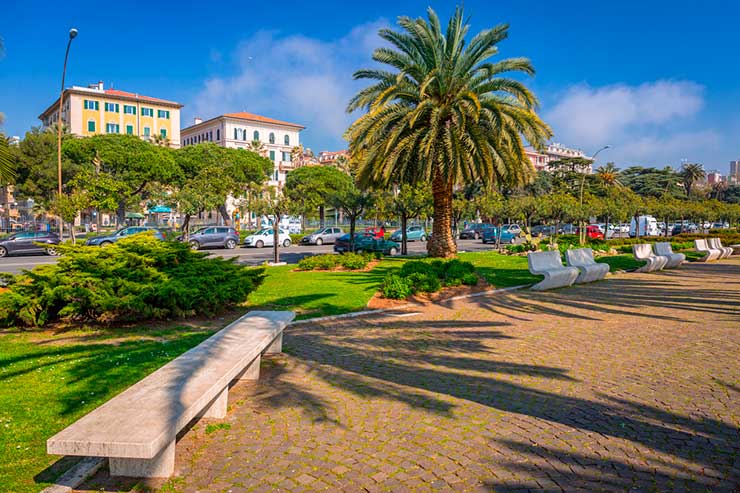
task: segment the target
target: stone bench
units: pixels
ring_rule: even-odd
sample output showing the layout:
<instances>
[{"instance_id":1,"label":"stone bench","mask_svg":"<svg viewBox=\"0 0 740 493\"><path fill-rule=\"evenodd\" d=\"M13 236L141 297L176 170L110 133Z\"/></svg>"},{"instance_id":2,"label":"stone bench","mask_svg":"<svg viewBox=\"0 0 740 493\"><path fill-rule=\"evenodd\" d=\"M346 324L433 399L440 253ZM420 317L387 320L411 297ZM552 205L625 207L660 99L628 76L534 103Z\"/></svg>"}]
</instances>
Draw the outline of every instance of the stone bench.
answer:
<instances>
[{"instance_id":1,"label":"stone bench","mask_svg":"<svg viewBox=\"0 0 740 493\"><path fill-rule=\"evenodd\" d=\"M723 246L720 238L709 238L708 241L708 246L713 249L719 250L721 252L720 259L723 259L732 256L734 252L734 249L730 247L725 247Z\"/></svg>"},{"instance_id":2,"label":"stone bench","mask_svg":"<svg viewBox=\"0 0 740 493\"><path fill-rule=\"evenodd\" d=\"M680 253L674 253L672 250L672 245L668 242L658 242L653 245L654 251L656 255L666 257L668 260L664 268L668 269L675 268L679 266L684 262L686 258L684 254Z\"/></svg>"},{"instance_id":3,"label":"stone bench","mask_svg":"<svg viewBox=\"0 0 740 493\"><path fill-rule=\"evenodd\" d=\"M536 290L544 290L569 286L574 283L579 274L579 270L574 267L569 267L563 266L559 251L547 251L545 252L530 252L528 255L528 264L530 273L544 276L544 280L534 285L531 289Z\"/></svg>"},{"instance_id":4,"label":"stone bench","mask_svg":"<svg viewBox=\"0 0 740 493\"><path fill-rule=\"evenodd\" d=\"M258 379L261 354L281 352L283 329L295 318L292 312L253 311L247 314L113 398L55 435L47 441L47 452L51 454L108 458L111 476L152 477L169 477L174 469L176 435L197 417L222 418L226 415L229 385L234 381Z\"/></svg>"},{"instance_id":5,"label":"stone bench","mask_svg":"<svg viewBox=\"0 0 740 493\"><path fill-rule=\"evenodd\" d=\"M669 258L664 256L655 255L650 244L634 244L632 247L635 260L647 262L646 264L635 271L637 272L652 272L662 270L667 265Z\"/></svg>"},{"instance_id":6,"label":"stone bench","mask_svg":"<svg viewBox=\"0 0 740 493\"><path fill-rule=\"evenodd\" d=\"M568 266L576 267L580 272L574 283L586 283L593 282L604 279L609 272L610 268L608 264L596 262L591 248L581 248L577 249L570 249L565 252L566 262Z\"/></svg>"},{"instance_id":7,"label":"stone bench","mask_svg":"<svg viewBox=\"0 0 740 493\"><path fill-rule=\"evenodd\" d=\"M699 253L705 254L703 255L705 256L698 260L701 262L706 262L716 260L720 258L722 254L720 250L712 248L708 245L707 240L703 239L695 239L694 242L695 250Z\"/></svg>"}]
</instances>

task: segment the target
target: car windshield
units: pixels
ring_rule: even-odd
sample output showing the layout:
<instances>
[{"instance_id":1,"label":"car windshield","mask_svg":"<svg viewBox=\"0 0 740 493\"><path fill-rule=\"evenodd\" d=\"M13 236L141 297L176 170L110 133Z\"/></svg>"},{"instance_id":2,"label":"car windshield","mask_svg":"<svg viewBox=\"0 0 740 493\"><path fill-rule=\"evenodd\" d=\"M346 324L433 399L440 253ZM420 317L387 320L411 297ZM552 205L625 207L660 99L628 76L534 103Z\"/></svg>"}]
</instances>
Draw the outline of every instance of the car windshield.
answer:
<instances>
[{"instance_id":1,"label":"car windshield","mask_svg":"<svg viewBox=\"0 0 740 493\"><path fill-rule=\"evenodd\" d=\"M258 231L253 235L260 235L271 234L273 230L269 229L263 229Z\"/></svg>"},{"instance_id":2,"label":"car windshield","mask_svg":"<svg viewBox=\"0 0 740 493\"><path fill-rule=\"evenodd\" d=\"M204 232L206 228L201 228L193 232L193 234L198 234Z\"/></svg>"}]
</instances>

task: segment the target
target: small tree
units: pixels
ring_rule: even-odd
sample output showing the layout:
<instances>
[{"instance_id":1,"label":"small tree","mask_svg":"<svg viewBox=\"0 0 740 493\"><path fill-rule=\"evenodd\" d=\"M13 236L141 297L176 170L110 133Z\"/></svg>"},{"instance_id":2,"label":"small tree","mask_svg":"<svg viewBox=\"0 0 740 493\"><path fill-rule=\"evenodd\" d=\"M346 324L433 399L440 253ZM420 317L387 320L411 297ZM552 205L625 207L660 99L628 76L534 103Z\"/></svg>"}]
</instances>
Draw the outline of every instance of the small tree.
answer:
<instances>
[{"instance_id":1,"label":"small tree","mask_svg":"<svg viewBox=\"0 0 740 493\"><path fill-rule=\"evenodd\" d=\"M81 210L89 207L89 196L84 192L78 191L74 191L70 194L56 195L51 204L50 211L59 217L70 225L70 234L73 244L77 243L74 231L74 221ZM61 224L60 226L60 234L62 230Z\"/></svg>"},{"instance_id":2,"label":"small tree","mask_svg":"<svg viewBox=\"0 0 740 493\"><path fill-rule=\"evenodd\" d=\"M413 186L406 184L401 186L397 193L393 197L391 203L394 211L399 217L402 234L401 251L401 255L407 255L407 227L408 219L418 216L430 210L432 204L431 189L425 184L418 186Z\"/></svg>"},{"instance_id":3,"label":"small tree","mask_svg":"<svg viewBox=\"0 0 740 493\"><path fill-rule=\"evenodd\" d=\"M293 201L288 197L282 194L274 187L266 187L261 196L253 202L254 211L261 215L269 216L273 216L273 223L272 227L273 235L273 263L279 263L279 244L280 222L281 218L294 212L296 207Z\"/></svg>"},{"instance_id":4,"label":"small tree","mask_svg":"<svg viewBox=\"0 0 740 493\"><path fill-rule=\"evenodd\" d=\"M350 251L354 251L355 228L357 219L368 209L374 204L374 196L371 192L359 189L354 183L351 183L337 190L333 193L330 200L334 207L342 210L344 215L350 222L350 232L349 245Z\"/></svg>"}]
</instances>

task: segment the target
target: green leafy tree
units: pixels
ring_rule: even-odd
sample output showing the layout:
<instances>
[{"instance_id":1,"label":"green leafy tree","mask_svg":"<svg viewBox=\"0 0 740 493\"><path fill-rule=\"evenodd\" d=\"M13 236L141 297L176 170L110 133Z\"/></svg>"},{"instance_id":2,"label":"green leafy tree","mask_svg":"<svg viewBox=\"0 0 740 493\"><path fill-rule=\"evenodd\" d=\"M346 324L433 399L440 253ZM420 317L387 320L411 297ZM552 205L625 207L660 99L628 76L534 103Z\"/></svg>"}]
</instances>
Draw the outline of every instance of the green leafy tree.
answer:
<instances>
[{"instance_id":1,"label":"green leafy tree","mask_svg":"<svg viewBox=\"0 0 740 493\"><path fill-rule=\"evenodd\" d=\"M108 176L122 185L113 191L117 206L116 211L118 224L123 224L125 220L126 204L132 201L140 201L147 185L168 184L176 178L178 170L175 162L173 150L169 148L152 144L132 135L106 134L83 138L68 139L63 146L64 154L81 167L95 168L94 162L99 162L99 176Z\"/></svg>"},{"instance_id":2,"label":"green leafy tree","mask_svg":"<svg viewBox=\"0 0 740 493\"><path fill-rule=\"evenodd\" d=\"M511 212L511 217L524 221L525 231L529 234L532 221L538 216L541 209L541 207L536 198L528 195L520 195L509 198L509 208Z\"/></svg>"},{"instance_id":3,"label":"green leafy tree","mask_svg":"<svg viewBox=\"0 0 740 493\"><path fill-rule=\"evenodd\" d=\"M343 212L345 218L349 220L350 224L350 233L349 245L350 251L354 251L355 229L357 220L362 216L364 212L372 207L375 201L375 196L371 191L359 189L354 183L350 183L334 192L330 199L332 205Z\"/></svg>"},{"instance_id":4,"label":"green leafy tree","mask_svg":"<svg viewBox=\"0 0 740 493\"><path fill-rule=\"evenodd\" d=\"M431 207L431 193L428 185L415 186L404 184L398 190L391 200L392 207L395 214L400 218L401 234L402 239L401 244L401 251L402 255L407 255L407 227L409 218L417 217L427 213Z\"/></svg>"},{"instance_id":5,"label":"green leafy tree","mask_svg":"<svg viewBox=\"0 0 740 493\"><path fill-rule=\"evenodd\" d=\"M11 151L8 139L4 134L0 132L0 184L12 184L15 180L17 176L15 159ZM0 127L4 122L4 114L0 112ZM0 58L2 55L2 46L0 43Z\"/></svg>"},{"instance_id":6,"label":"green leafy tree","mask_svg":"<svg viewBox=\"0 0 740 493\"><path fill-rule=\"evenodd\" d=\"M296 204L287 196L281 193L274 187L266 187L263 191L262 195L253 202L254 211L260 215L268 216L273 218L273 223L272 227L273 235L273 263L279 263L279 243L280 221L283 216L295 213L296 209Z\"/></svg>"},{"instance_id":7,"label":"green leafy tree","mask_svg":"<svg viewBox=\"0 0 740 493\"><path fill-rule=\"evenodd\" d=\"M593 161L587 158L575 157L552 161L548 163L548 169L551 174L553 189L560 192L569 193L577 197L579 196L582 189L588 181L589 186L594 179L587 173Z\"/></svg>"},{"instance_id":8,"label":"green leafy tree","mask_svg":"<svg viewBox=\"0 0 740 493\"><path fill-rule=\"evenodd\" d=\"M340 170L329 166L303 166L289 173L287 177L284 192L295 203L299 205L300 212L304 215L314 211L318 208L320 227L325 227L325 210L330 198L338 189L348 186L351 182L351 178Z\"/></svg>"},{"instance_id":9,"label":"green leafy tree","mask_svg":"<svg viewBox=\"0 0 740 493\"><path fill-rule=\"evenodd\" d=\"M623 185L642 197L660 197L667 193L678 196L681 190L679 186L680 178L672 167L667 167L660 169L652 167L648 168L637 166L632 166L621 171L619 175L619 180Z\"/></svg>"},{"instance_id":10,"label":"green leafy tree","mask_svg":"<svg viewBox=\"0 0 740 493\"><path fill-rule=\"evenodd\" d=\"M557 237L559 225L568 220L571 220L576 214L579 204L576 198L569 194L560 192L556 192L541 197L539 201L539 212L540 216L546 219L555 226L555 237Z\"/></svg>"},{"instance_id":11,"label":"green leafy tree","mask_svg":"<svg viewBox=\"0 0 740 493\"><path fill-rule=\"evenodd\" d=\"M80 212L84 209L90 206L90 200L87 192L76 190L69 194L55 195L50 205L50 212L57 216L61 217L62 220L70 225L70 234L73 244L76 243L76 239L73 225L75 220Z\"/></svg>"},{"instance_id":12,"label":"green leafy tree","mask_svg":"<svg viewBox=\"0 0 740 493\"><path fill-rule=\"evenodd\" d=\"M501 77L503 73L516 72L532 75L535 71L529 60L522 58L491 60L498 52L498 43L508 36L508 25L501 25L485 30L467 41L469 26L465 23L463 10L457 7L444 32L437 15L430 7L427 19L402 17L397 20L401 30L381 29L379 35L391 46L375 49L373 61L388 67L359 70L354 75L355 79L370 79L374 84L361 90L349 103L348 111L367 110L346 132L351 154L358 160L358 178L365 185L388 186L393 183L431 183L434 213L433 238L428 243L429 255L448 258L457 252L451 231L455 185L479 182L486 184L498 183L517 187L532 180L534 169L524 150L524 140L539 149L551 135L551 131L535 112L538 102L534 94L518 80Z\"/></svg>"}]
</instances>

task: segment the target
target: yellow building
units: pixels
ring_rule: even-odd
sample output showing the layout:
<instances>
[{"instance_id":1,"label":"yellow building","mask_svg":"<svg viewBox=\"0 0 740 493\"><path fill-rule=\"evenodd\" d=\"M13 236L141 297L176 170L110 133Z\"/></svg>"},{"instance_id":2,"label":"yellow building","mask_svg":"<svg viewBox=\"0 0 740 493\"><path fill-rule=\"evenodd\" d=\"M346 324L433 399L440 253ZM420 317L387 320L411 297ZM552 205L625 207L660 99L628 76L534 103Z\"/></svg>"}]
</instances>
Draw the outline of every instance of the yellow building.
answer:
<instances>
[{"instance_id":1,"label":"yellow building","mask_svg":"<svg viewBox=\"0 0 740 493\"><path fill-rule=\"evenodd\" d=\"M179 103L114 89L105 89L103 82L84 87L75 86L64 90L63 97L62 121L72 134L82 136L109 133L115 133L135 135L147 140L152 139L157 135L167 138L172 147L180 147L180 109L183 105ZM38 117L45 127L54 126L58 120L59 98Z\"/></svg>"}]
</instances>

